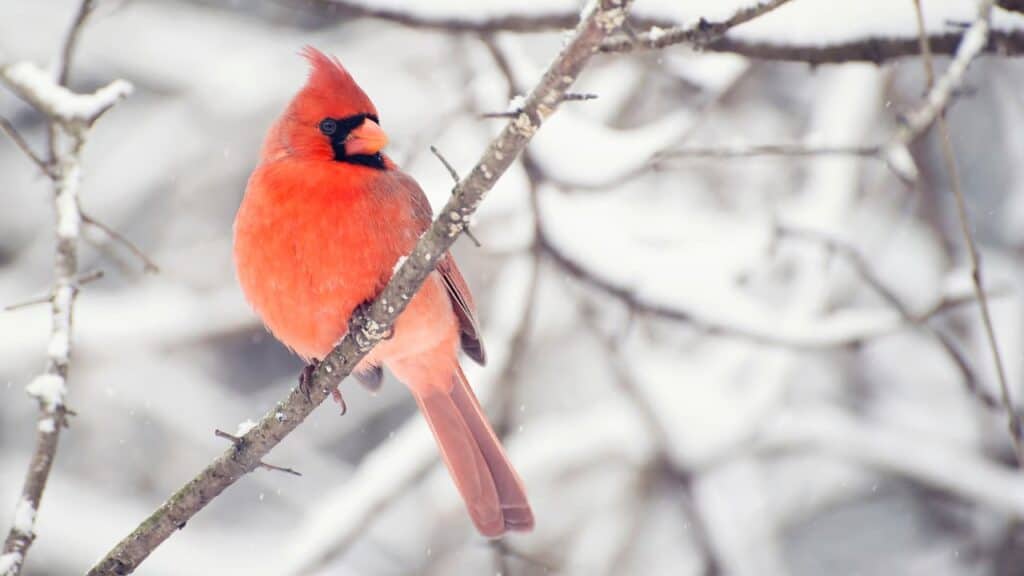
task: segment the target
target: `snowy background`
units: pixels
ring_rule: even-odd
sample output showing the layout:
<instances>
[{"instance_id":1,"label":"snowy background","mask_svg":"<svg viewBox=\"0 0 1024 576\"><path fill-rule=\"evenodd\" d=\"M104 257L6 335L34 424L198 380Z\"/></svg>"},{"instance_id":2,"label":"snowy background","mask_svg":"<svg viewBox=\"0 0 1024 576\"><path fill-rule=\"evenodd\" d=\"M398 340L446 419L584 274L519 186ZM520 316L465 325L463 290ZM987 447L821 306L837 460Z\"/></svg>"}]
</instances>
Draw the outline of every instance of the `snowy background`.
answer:
<instances>
[{"instance_id":1,"label":"snowy background","mask_svg":"<svg viewBox=\"0 0 1024 576\"><path fill-rule=\"evenodd\" d=\"M664 151L786 143L819 146L876 145L891 136L925 89L918 59L813 67L673 48L658 52L597 57L574 89L600 97L564 105L484 203L473 228L483 247L461 239L455 250L479 303L491 363L467 370L526 482L537 517L536 531L490 544L475 533L409 395L390 378L377 396L346 382L347 415L324 405L266 459L302 471L301 479L260 469L231 488L161 547L139 571L148 575L472 574L1005 575L1024 571L1024 478L1015 470L1004 414L986 404L997 389L976 306L954 304L970 293L969 274L937 138L926 137L909 148L919 177L911 183L873 157L693 158ZM85 151L82 209L131 239L160 265L159 275L143 274L141 262L98 230L88 229L82 269L102 268L107 276L83 289L76 310L69 404L75 412L42 505L27 574L80 574L226 446L213 432L260 416L293 385L301 363L267 335L246 305L233 277L230 227L265 130L305 79L304 44L338 56L376 103L395 158L438 204L450 193L450 177L427 149L435 144L458 169L466 172L504 121L484 118L530 87L566 37L560 30L480 36L406 27L324 7L327 2L103 0L83 34L70 86L89 91L117 77L131 80L136 92L99 121ZM975 64L949 117L974 228L981 243L998 337L1015 395L1024 376L1022 289L1024 249L1024 61L989 55ZM0 306L43 294L51 282L54 235L50 183L10 142L0 139ZM23 388L44 365L49 314L39 306L0 313L0 526L10 523L35 432L35 405ZM915 38L912 1L795 0L731 36L749 43L815 47L873 38ZM70 0L4 0L0 5L0 53L45 64L52 61L77 4ZM747 1L637 1L637 16L666 24L726 18ZM529 3L492 0L474 8L432 2L420 17L477 20L500 13L573 14L576 0ZM975 14L972 0L924 1L929 31L947 35ZM42 149L43 119L0 89L0 112ZM919 326L907 320L872 284L882 284L913 317L944 308ZM1005 31L1024 30L1024 15L996 10L995 27ZM937 333L967 361L958 366ZM391 0L380 5L402 9L422 3Z\"/></svg>"}]
</instances>

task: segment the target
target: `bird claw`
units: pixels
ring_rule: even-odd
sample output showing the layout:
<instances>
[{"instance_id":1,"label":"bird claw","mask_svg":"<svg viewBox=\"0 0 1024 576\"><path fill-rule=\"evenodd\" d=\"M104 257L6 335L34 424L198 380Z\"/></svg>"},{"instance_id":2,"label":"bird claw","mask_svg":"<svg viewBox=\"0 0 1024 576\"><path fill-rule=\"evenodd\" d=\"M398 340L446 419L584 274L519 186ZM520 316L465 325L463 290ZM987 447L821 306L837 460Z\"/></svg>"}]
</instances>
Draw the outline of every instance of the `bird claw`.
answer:
<instances>
[{"instance_id":1,"label":"bird claw","mask_svg":"<svg viewBox=\"0 0 1024 576\"><path fill-rule=\"evenodd\" d=\"M367 334L379 329L379 324L373 323L371 328L370 309L373 303L373 300L367 300L354 308L350 316L348 327L349 333L355 334L357 341L360 345L369 345L370 343L364 341ZM389 326L378 339L381 340L390 340L394 335L394 330L393 326Z\"/></svg>"},{"instance_id":2,"label":"bird claw","mask_svg":"<svg viewBox=\"0 0 1024 576\"><path fill-rule=\"evenodd\" d=\"M313 357L310 363L304 366L299 376L299 389L304 395L307 401L310 401L311 387L314 373L321 362Z\"/></svg>"},{"instance_id":3,"label":"bird claw","mask_svg":"<svg viewBox=\"0 0 1024 576\"><path fill-rule=\"evenodd\" d=\"M347 413L347 405L338 387L336 387L331 390L331 395L334 402L338 404L340 408L340 415L343 416Z\"/></svg>"}]
</instances>

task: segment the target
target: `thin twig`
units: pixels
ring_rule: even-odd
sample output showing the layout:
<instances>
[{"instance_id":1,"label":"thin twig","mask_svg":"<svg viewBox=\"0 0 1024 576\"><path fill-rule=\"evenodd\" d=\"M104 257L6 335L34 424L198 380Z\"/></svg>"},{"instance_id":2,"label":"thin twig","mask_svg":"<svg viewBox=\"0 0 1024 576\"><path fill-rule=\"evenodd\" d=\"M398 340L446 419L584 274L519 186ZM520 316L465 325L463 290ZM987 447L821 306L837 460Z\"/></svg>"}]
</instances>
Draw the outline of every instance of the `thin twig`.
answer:
<instances>
[{"instance_id":1,"label":"thin twig","mask_svg":"<svg viewBox=\"0 0 1024 576\"><path fill-rule=\"evenodd\" d=\"M52 302L54 295L52 290L46 294L4 306L4 311L12 311L36 305L49 303ZM79 275L74 284L76 289L82 286L95 281L103 277L104 273L101 269L94 269L92 271Z\"/></svg>"},{"instance_id":2,"label":"thin twig","mask_svg":"<svg viewBox=\"0 0 1024 576\"><path fill-rule=\"evenodd\" d=\"M793 158L848 157L870 158L883 163L889 171L908 187L913 186L918 178L918 173L906 145L898 142L885 142L877 145L821 146L787 143L763 144L711 147L690 147L669 149L656 153L650 162L655 167L660 167L666 160L689 159L707 159L724 160L740 158L771 157Z\"/></svg>"},{"instance_id":3,"label":"thin twig","mask_svg":"<svg viewBox=\"0 0 1024 576\"><path fill-rule=\"evenodd\" d=\"M130 574L159 545L226 488L257 467L264 455L304 420L352 370L366 353L387 335L395 320L464 228L466 222L501 175L505 172L559 102L596 50L601 41L621 26L631 0L602 0L579 25L572 40L552 63L526 101L523 113L508 124L490 144L473 170L456 186L452 197L380 294L365 310L353 314L346 336L321 362L313 374L312 385L307 387L308 394L295 388L243 436L243 448L228 450L173 495L89 571L89 576Z\"/></svg>"},{"instance_id":4,"label":"thin twig","mask_svg":"<svg viewBox=\"0 0 1024 576\"><path fill-rule=\"evenodd\" d=\"M461 180L456 170L441 153L436 146L430 145L430 150L438 159L443 165L449 173L456 185Z\"/></svg>"},{"instance_id":5,"label":"thin twig","mask_svg":"<svg viewBox=\"0 0 1024 576\"><path fill-rule=\"evenodd\" d=\"M928 82L929 95L924 110L931 114L938 127L943 157L955 200L959 224L968 255L972 282L998 381L1001 402L1008 420L1008 426L1018 466L1024 468L1024 435L1021 421L1014 406L1003 362L996 337L988 300L983 281L981 258L970 225L968 212L957 165L955 152L945 114L945 105L935 95L941 89L950 94L962 85L966 69L987 41L991 20L993 0L979 0L976 18L965 34L957 55L946 74L936 81L928 39L923 28L923 11L919 0L914 0L924 65ZM922 121L928 117L924 112L919 115Z\"/></svg>"},{"instance_id":6,"label":"thin twig","mask_svg":"<svg viewBox=\"0 0 1024 576\"><path fill-rule=\"evenodd\" d=\"M706 51L738 54L755 60L797 62L813 65L864 62L879 64L902 58L920 56L919 38L870 37L820 45L806 45L743 40L726 36L701 47ZM1006 56L1018 56L1024 53L1024 30L996 30L991 33L984 49L985 53ZM928 38L933 54L951 55L956 52L963 35L958 31L931 34Z\"/></svg>"},{"instance_id":7,"label":"thin twig","mask_svg":"<svg viewBox=\"0 0 1024 576\"><path fill-rule=\"evenodd\" d=\"M245 440L241 437L225 432L219 429L214 429L215 436L227 439L232 442L235 447L239 449L244 445ZM294 469L270 464L261 461L258 466L266 470L277 471L300 477L303 475Z\"/></svg>"},{"instance_id":8,"label":"thin twig","mask_svg":"<svg viewBox=\"0 0 1024 576\"><path fill-rule=\"evenodd\" d=\"M698 47L706 45L723 36L733 28L762 16L789 2L791 0L768 0L740 9L727 19L717 22L710 22L702 17L693 25L675 27L668 29L655 28L643 34L628 35L605 41L599 49L603 52L628 52L640 49L660 49L683 43Z\"/></svg>"},{"instance_id":9,"label":"thin twig","mask_svg":"<svg viewBox=\"0 0 1024 576\"><path fill-rule=\"evenodd\" d=\"M0 115L0 131L3 131L22 152L46 175L52 178L55 176L50 166L39 156L33 151L31 147L11 122Z\"/></svg>"},{"instance_id":10,"label":"thin twig","mask_svg":"<svg viewBox=\"0 0 1024 576\"><path fill-rule=\"evenodd\" d=\"M501 112L488 112L480 115L481 118L490 119L513 118L522 112L522 107L515 107L513 109ZM593 100L598 98L598 95L589 93L566 93L562 98L562 102L577 102Z\"/></svg>"},{"instance_id":11,"label":"thin twig","mask_svg":"<svg viewBox=\"0 0 1024 576\"><path fill-rule=\"evenodd\" d=\"M815 242L824 246L830 251L845 258L853 267L859 278L887 302L892 308L898 312L907 325L919 327L941 347L960 372L964 387L972 397L988 409L1001 409L1001 405L995 396L983 388L977 375L951 336L929 322L932 318L961 306L974 302L977 297L948 297L942 298L922 313L915 313L874 271L865 257L854 247L838 239L813 231L779 227L778 232L786 238ZM1021 415L1016 413L1015 418L1021 421Z\"/></svg>"},{"instance_id":12,"label":"thin twig","mask_svg":"<svg viewBox=\"0 0 1024 576\"><path fill-rule=\"evenodd\" d=\"M68 32L64 39L60 53L60 59L56 67L56 81L59 86L67 86L72 65L72 61L79 38L87 20L95 8L96 0L83 0L80 4L73 19Z\"/></svg>"},{"instance_id":13,"label":"thin twig","mask_svg":"<svg viewBox=\"0 0 1024 576\"><path fill-rule=\"evenodd\" d=\"M436 146L431 145L430 150L444 166L452 178L456 186L457 186L460 180L458 173L455 169L442 154ZM478 248L482 247L481 243L472 232L468 224L465 227L464 233L474 244Z\"/></svg>"},{"instance_id":14,"label":"thin twig","mask_svg":"<svg viewBox=\"0 0 1024 576\"><path fill-rule=\"evenodd\" d=\"M156 263L143 251L126 237L101 221L82 211L81 214L82 222L100 230L117 243L125 247L143 263L144 272L148 273L157 274L160 270Z\"/></svg>"},{"instance_id":15,"label":"thin twig","mask_svg":"<svg viewBox=\"0 0 1024 576\"><path fill-rule=\"evenodd\" d=\"M878 155L880 150L879 146L858 145L850 146L811 146L800 144L779 143L775 144L767 144L725 147L690 147L664 150L655 156L655 161L673 158L713 158L728 159L770 156L805 157L828 156L841 156L874 157Z\"/></svg>"}]
</instances>

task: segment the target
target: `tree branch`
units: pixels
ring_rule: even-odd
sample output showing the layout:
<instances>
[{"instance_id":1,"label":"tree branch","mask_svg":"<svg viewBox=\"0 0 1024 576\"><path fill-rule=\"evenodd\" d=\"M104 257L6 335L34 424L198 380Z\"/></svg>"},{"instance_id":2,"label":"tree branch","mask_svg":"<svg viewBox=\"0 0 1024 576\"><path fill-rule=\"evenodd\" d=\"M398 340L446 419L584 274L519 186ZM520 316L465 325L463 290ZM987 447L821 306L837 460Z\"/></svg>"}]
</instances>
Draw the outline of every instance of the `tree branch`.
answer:
<instances>
[{"instance_id":1,"label":"tree branch","mask_svg":"<svg viewBox=\"0 0 1024 576\"><path fill-rule=\"evenodd\" d=\"M105 111L130 92L131 85L119 80L91 95L80 95L66 89L33 64L22 62L0 66L0 81L49 118L53 139L53 163L45 164L32 154L33 159L54 179L55 191L57 244L54 268L55 284L49 300L51 307L51 330L45 370L27 386L27 392L38 400L39 407L36 444L16 510L14 523L5 540L0 566L2 576L17 576L21 571L27 553L35 538L35 519L56 453L61 429L67 424L65 398L72 338L73 306L80 282L78 270L78 244L82 220L78 197L79 192L81 154L87 139L88 127ZM65 43L65 50L70 51L92 1L85 0ZM66 79L67 63L59 77L61 82Z\"/></svg>"},{"instance_id":2,"label":"tree branch","mask_svg":"<svg viewBox=\"0 0 1024 576\"><path fill-rule=\"evenodd\" d=\"M296 388L263 417L257 426L244 435L242 447L229 449L177 492L89 571L89 576L126 574L132 572L158 546L222 491L258 466L263 456L304 420L352 370L371 348L386 336L398 316L458 236L487 193L554 110L604 38L621 26L631 0L602 0L578 26L572 40L553 62L527 99L522 113L509 123L491 143L473 170L455 187L452 197L389 282L386 288L365 311L353 314L346 336L319 365L313 375L308 396Z\"/></svg>"},{"instance_id":3,"label":"tree branch","mask_svg":"<svg viewBox=\"0 0 1024 576\"><path fill-rule=\"evenodd\" d=\"M879 64L899 58L921 56L920 45L916 37L869 37L826 44L786 44L752 41L720 35L710 38L702 30L676 26L674 22L658 18L633 17L634 26L651 28L646 32L634 35L639 42L631 47L630 37L610 39L602 51L629 51L651 49L652 35L658 48L680 43L699 46L701 50L735 54L758 60L799 62L814 65L853 62L868 62ZM376 7L369 2L352 0L293 0L294 4L312 5L332 16L373 18L416 29L434 30L440 32L490 34L501 32L520 33L554 32L570 28L576 23L578 16L574 11L557 11L540 14L512 13L475 16L417 14L407 10ZM1024 30L992 31L984 48L986 53L1008 56L1024 56ZM929 35L929 42L935 54L950 55L955 53L962 37L961 32L951 31ZM783 3L778 0L767 0L738 12L748 16L745 21L753 19ZM999 4L1006 10L1022 11L1020 0L1000 0ZM670 31L680 36L674 44L663 36ZM705 21L697 26L716 26Z\"/></svg>"},{"instance_id":4,"label":"tree branch","mask_svg":"<svg viewBox=\"0 0 1024 576\"><path fill-rule=\"evenodd\" d=\"M864 62L880 64L896 59L921 55L918 38L893 38L875 37L824 45L773 44L723 37L701 47L706 51L735 54L758 60L799 62L813 65ZM1006 56L1024 56L1024 31L1015 30L1011 32L993 30L983 48L984 53ZM959 31L929 35L929 41L934 54L949 55L955 54L963 36Z\"/></svg>"},{"instance_id":5,"label":"tree branch","mask_svg":"<svg viewBox=\"0 0 1024 576\"><path fill-rule=\"evenodd\" d=\"M987 41L990 31L993 0L979 0L976 18L965 34L956 56L943 76L935 80L930 45L923 28L923 14L920 0L914 0L919 28L920 39L929 91L925 104L907 122L911 130L916 128L920 134L934 121L938 124L943 157L956 203L957 216L968 256L973 286L981 317L987 343L990 349L1000 391L1000 400L1006 415L1011 439L1018 466L1024 469L1024 432L1011 396L1004 366L998 345L983 281L981 258L972 232L949 127L944 115L951 94L962 86L967 68Z\"/></svg>"},{"instance_id":6,"label":"tree branch","mask_svg":"<svg viewBox=\"0 0 1024 576\"><path fill-rule=\"evenodd\" d=\"M0 131L4 132L19 149L45 174L52 178L55 176L50 167L43 159L34 152L29 144L21 135L11 122L4 117L0 117Z\"/></svg>"},{"instance_id":7,"label":"tree branch","mask_svg":"<svg viewBox=\"0 0 1024 576\"><path fill-rule=\"evenodd\" d=\"M723 36L733 28L757 18L790 1L788 0L768 0L740 9L725 20L713 23L702 18L695 24L664 29L656 27L642 34L625 36L604 41L599 50L605 53L629 52L641 49L659 49L679 44L687 44L691 46L704 46Z\"/></svg>"},{"instance_id":8,"label":"tree branch","mask_svg":"<svg viewBox=\"0 0 1024 576\"><path fill-rule=\"evenodd\" d=\"M296 3L304 3L324 9L329 13L341 16L373 18L390 22L411 28L437 30L446 32L463 33L519 32L525 33L563 30L573 28L579 21L579 11L551 11L539 14L511 13L480 17L418 15L412 12L400 9L378 7L369 2L346 0L300 0Z\"/></svg>"}]
</instances>

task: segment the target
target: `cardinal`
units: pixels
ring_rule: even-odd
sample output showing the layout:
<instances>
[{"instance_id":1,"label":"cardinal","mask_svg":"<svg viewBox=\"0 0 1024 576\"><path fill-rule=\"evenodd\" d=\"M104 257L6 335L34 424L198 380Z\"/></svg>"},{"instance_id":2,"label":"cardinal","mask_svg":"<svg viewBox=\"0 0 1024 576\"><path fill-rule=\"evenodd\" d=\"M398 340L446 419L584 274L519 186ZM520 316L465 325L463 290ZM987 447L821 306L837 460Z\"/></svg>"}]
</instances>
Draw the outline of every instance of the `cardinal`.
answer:
<instances>
[{"instance_id":1,"label":"cardinal","mask_svg":"<svg viewBox=\"0 0 1024 576\"><path fill-rule=\"evenodd\" d=\"M307 362L316 363L345 335L351 314L382 292L400 258L410 253L432 219L432 209L419 185L382 152L388 142L375 106L338 60L310 47L303 51L311 66L309 79L268 132L234 223L234 257L237 275L245 296L273 335ZM358 365L354 375L368 387L380 386L384 367L409 388L436 439L443 459L478 531L488 537L498 537L510 530L532 530L534 517L521 482L459 366L459 351L483 365L485 354L472 295L452 256L446 253L395 323L392 337L378 344Z\"/></svg>"}]
</instances>

